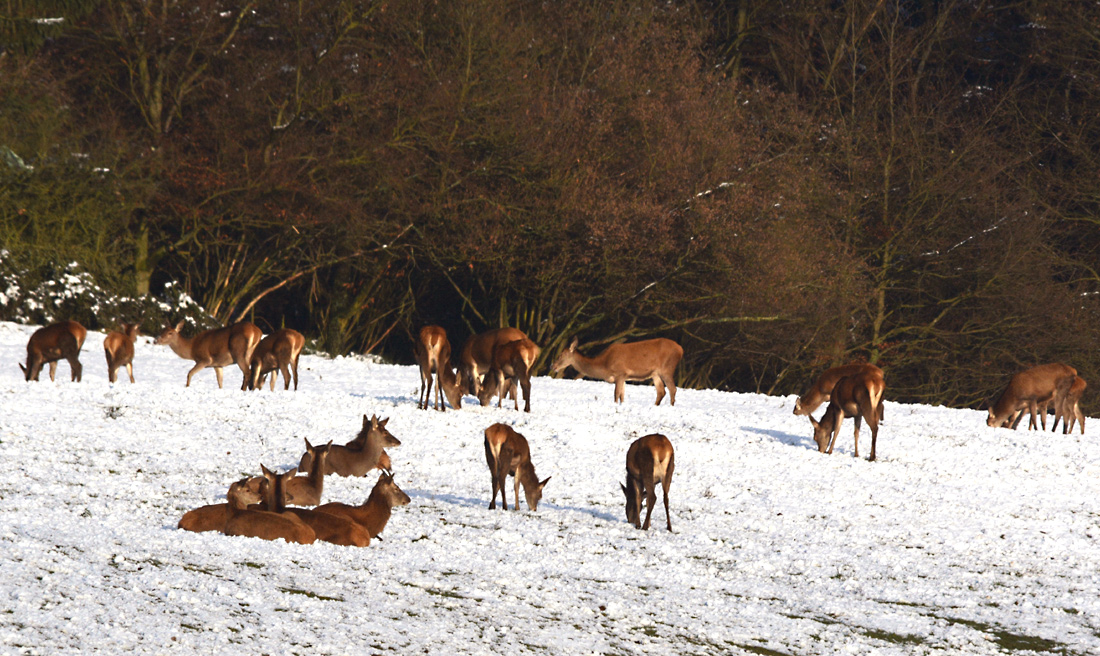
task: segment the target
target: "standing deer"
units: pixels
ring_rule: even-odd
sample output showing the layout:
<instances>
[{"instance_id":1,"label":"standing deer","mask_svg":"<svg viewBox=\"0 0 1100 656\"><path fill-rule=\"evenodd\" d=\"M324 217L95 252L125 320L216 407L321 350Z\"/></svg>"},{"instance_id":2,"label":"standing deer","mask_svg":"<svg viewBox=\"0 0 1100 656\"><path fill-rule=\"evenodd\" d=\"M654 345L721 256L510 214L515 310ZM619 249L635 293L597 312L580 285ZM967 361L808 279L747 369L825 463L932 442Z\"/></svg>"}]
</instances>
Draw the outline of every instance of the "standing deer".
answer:
<instances>
[{"instance_id":1,"label":"standing deer","mask_svg":"<svg viewBox=\"0 0 1100 656\"><path fill-rule=\"evenodd\" d=\"M281 484L284 479L277 474L270 479L264 480L261 489L269 510L261 511L248 509L244 482L240 481L231 485L227 494L228 502L227 519L223 531L226 535L256 537L267 540L283 539L288 542L311 544L316 540L316 533L295 515L276 511L281 504L282 494ZM283 476L293 476L296 470L292 470Z\"/></svg>"},{"instance_id":2,"label":"standing deer","mask_svg":"<svg viewBox=\"0 0 1100 656\"><path fill-rule=\"evenodd\" d=\"M988 409L987 425L991 427L1001 427L1006 425L1006 421L1016 417L1018 411L1026 410L1030 411L1029 429L1038 429L1037 414L1045 431L1045 408L1047 403L1053 399L1059 382L1068 378L1071 384L1078 371L1072 367L1059 363L1051 363L1030 368L1014 375L1006 387ZM1044 412L1039 414L1039 405L1044 406Z\"/></svg>"},{"instance_id":3,"label":"standing deer","mask_svg":"<svg viewBox=\"0 0 1100 656\"><path fill-rule=\"evenodd\" d=\"M281 372L284 380L284 390L289 390L292 372L295 392L298 388L298 368L299 358L305 342L304 335L292 329L280 329L261 339L249 358L250 375L248 373L248 389L261 389L266 375L271 374L271 392L275 389L277 373Z\"/></svg>"},{"instance_id":4,"label":"standing deer","mask_svg":"<svg viewBox=\"0 0 1100 656\"><path fill-rule=\"evenodd\" d=\"M612 344L594 358L587 358L576 351L578 339L574 338L569 346L561 352L551 367L552 372L558 373L571 366L585 376L599 379L615 384L614 398L616 403L623 403L626 382L652 379L656 389L656 405L660 405L668 386L671 406L675 403L676 390L674 373L683 355L683 348L671 339L659 338L630 343Z\"/></svg>"},{"instance_id":5,"label":"standing deer","mask_svg":"<svg viewBox=\"0 0 1100 656\"><path fill-rule=\"evenodd\" d=\"M510 389L515 405L515 409L518 410L518 396L515 392L516 382L518 380L522 390L525 403L524 412L530 412L531 369L540 352L540 348L531 340L525 338L498 345L494 348L490 369L478 394L478 398L482 406L488 405L494 395L498 395L498 407L500 407L505 396Z\"/></svg>"},{"instance_id":6,"label":"standing deer","mask_svg":"<svg viewBox=\"0 0 1100 656\"><path fill-rule=\"evenodd\" d=\"M186 360L192 360L197 364L188 371L186 384L188 388L194 374L207 367L214 368L219 388L223 387L223 367L236 363L243 373L242 390L246 389L249 381L250 368L249 364L251 356L261 339L263 333L253 323L241 322L226 327L204 331L192 338L183 337L179 332L183 326L182 320L174 327L166 327L156 339L154 343L158 345L167 345L180 357Z\"/></svg>"},{"instance_id":7,"label":"standing deer","mask_svg":"<svg viewBox=\"0 0 1100 656\"><path fill-rule=\"evenodd\" d=\"M830 402L820 422L809 416L814 432L814 440L818 444L819 452L831 454L844 417L854 417L855 422L854 435L855 450L854 455L858 457L858 441L861 419L865 419L872 432L872 447L869 462L876 459L877 436L879 419L878 409L881 403L885 386L881 372L863 371L840 379L833 388L830 397Z\"/></svg>"},{"instance_id":8,"label":"standing deer","mask_svg":"<svg viewBox=\"0 0 1100 656\"><path fill-rule=\"evenodd\" d=\"M325 465L325 475L336 474L344 477L355 476L359 477L364 476L373 468L382 468L391 463L382 448L400 446L401 442L385 428L388 419L379 420L375 415L368 419L364 414L362 430L356 438L344 445L333 445L327 448L327 461ZM307 451L300 461L299 468L308 470L312 463L312 455Z\"/></svg>"},{"instance_id":9,"label":"standing deer","mask_svg":"<svg viewBox=\"0 0 1100 656\"><path fill-rule=\"evenodd\" d=\"M795 401L794 414L799 416L812 414L822 403L829 400L833 387L841 378L851 375L863 373L877 374L880 378L883 374L881 369L875 365L863 363L854 363L831 368L822 373L809 390ZM884 405L880 404L877 410L879 422L884 420Z\"/></svg>"},{"instance_id":10,"label":"standing deer","mask_svg":"<svg viewBox=\"0 0 1100 656\"><path fill-rule=\"evenodd\" d=\"M202 506L186 512L179 521L177 525L179 529L195 532L222 531L227 523L229 510L227 502ZM260 503L262 499L259 486L251 487L248 478L238 481L236 489L239 497L250 510L267 510L266 506Z\"/></svg>"},{"instance_id":11,"label":"standing deer","mask_svg":"<svg viewBox=\"0 0 1100 656\"><path fill-rule=\"evenodd\" d=\"M309 440L305 438L306 452L311 458L310 466L305 470L309 473L304 476L296 476L288 480L286 486L287 503L299 506L315 506L319 504L322 496L324 481L324 471L332 441L330 440L327 445L315 447L310 444Z\"/></svg>"},{"instance_id":12,"label":"standing deer","mask_svg":"<svg viewBox=\"0 0 1100 656\"><path fill-rule=\"evenodd\" d=\"M1079 422L1082 436L1084 432L1085 417L1079 407L1079 401L1087 386L1086 381L1078 375L1072 378L1066 377L1059 381L1059 386L1055 394L1055 419L1051 430L1056 430L1060 418L1063 422L1063 434L1068 434L1072 432L1075 423Z\"/></svg>"},{"instance_id":13,"label":"standing deer","mask_svg":"<svg viewBox=\"0 0 1100 656\"><path fill-rule=\"evenodd\" d=\"M357 506L336 502L328 503L316 508L317 511L343 516L366 528L371 538L375 539L382 533L390 518L393 507L407 505L412 499L396 485L391 472L386 471L382 473L364 504Z\"/></svg>"},{"instance_id":14,"label":"standing deer","mask_svg":"<svg viewBox=\"0 0 1100 656\"><path fill-rule=\"evenodd\" d=\"M531 511L536 511L544 486L551 478L539 481L530 457L529 444L523 436L505 424L497 423L484 430L484 444L487 462L490 471L492 498L489 509L495 509L496 496L499 489L503 510L508 510L504 491L508 475L514 476L514 509L519 510L519 489L522 482L527 505Z\"/></svg>"},{"instance_id":15,"label":"standing deer","mask_svg":"<svg viewBox=\"0 0 1100 656\"><path fill-rule=\"evenodd\" d=\"M445 412L445 405L440 395L444 393L454 409L461 409L462 387L461 376L456 374L451 365L451 347L444 329L439 326L432 325L422 327L414 347L414 354L420 369L421 381L421 390L418 408L427 410L432 390L432 373L435 372L437 382L434 409Z\"/></svg>"},{"instance_id":16,"label":"standing deer","mask_svg":"<svg viewBox=\"0 0 1100 656\"><path fill-rule=\"evenodd\" d=\"M626 498L626 520L642 530L648 530L657 498L656 493L656 484L660 482L663 489L663 500L666 513L666 529L672 532L669 507L669 490L675 466L674 451L671 443L666 436L659 434L650 434L636 440L629 447L626 458L626 485L620 485ZM640 514L643 494L646 498L647 510L644 524L640 524Z\"/></svg>"},{"instance_id":17,"label":"standing deer","mask_svg":"<svg viewBox=\"0 0 1100 656\"><path fill-rule=\"evenodd\" d=\"M463 381L469 385L469 391L475 396L479 395L482 378L491 368L493 349L498 345L525 338L528 336L518 329L505 327L491 330L472 336L465 342L460 355L460 365Z\"/></svg>"},{"instance_id":18,"label":"standing deer","mask_svg":"<svg viewBox=\"0 0 1100 656\"><path fill-rule=\"evenodd\" d=\"M81 382L82 368L78 358L88 330L76 321L62 321L36 330L31 336L27 345L27 356L26 365L19 365L25 376L26 381L38 381L42 366L48 363L50 380L54 381L58 360L64 359L70 364L72 381Z\"/></svg>"},{"instance_id":19,"label":"standing deer","mask_svg":"<svg viewBox=\"0 0 1100 656\"><path fill-rule=\"evenodd\" d=\"M133 373L132 361L134 356L134 345L139 334L139 325L123 323L120 331L112 331L105 338L103 343L110 382L114 384L117 380L117 372L120 367L125 367L132 384L136 382Z\"/></svg>"}]
</instances>

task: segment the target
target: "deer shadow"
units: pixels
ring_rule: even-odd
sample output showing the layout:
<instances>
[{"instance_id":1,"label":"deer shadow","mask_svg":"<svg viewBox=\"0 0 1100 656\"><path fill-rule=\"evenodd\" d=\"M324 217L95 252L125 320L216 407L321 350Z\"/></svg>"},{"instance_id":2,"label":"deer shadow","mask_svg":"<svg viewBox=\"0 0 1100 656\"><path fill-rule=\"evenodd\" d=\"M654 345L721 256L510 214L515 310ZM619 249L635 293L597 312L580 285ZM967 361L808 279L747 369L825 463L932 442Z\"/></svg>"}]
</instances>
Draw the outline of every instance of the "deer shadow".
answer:
<instances>
[{"instance_id":1,"label":"deer shadow","mask_svg":"<svg viewBox=\"0 0 1100 656\"><path fill-rule=\"evenodd\" d=\"M810 446L807 442L807 437L810 437L809 442L813 442L812 437L812 429L807 421L808 431L809 435L796 435L781 431L748 426L742 426L741 430L766 436L784 444L791 446L803 446L809 448ZM811 445L816 450L816 442Z\"/></svg>"}]
</instances>

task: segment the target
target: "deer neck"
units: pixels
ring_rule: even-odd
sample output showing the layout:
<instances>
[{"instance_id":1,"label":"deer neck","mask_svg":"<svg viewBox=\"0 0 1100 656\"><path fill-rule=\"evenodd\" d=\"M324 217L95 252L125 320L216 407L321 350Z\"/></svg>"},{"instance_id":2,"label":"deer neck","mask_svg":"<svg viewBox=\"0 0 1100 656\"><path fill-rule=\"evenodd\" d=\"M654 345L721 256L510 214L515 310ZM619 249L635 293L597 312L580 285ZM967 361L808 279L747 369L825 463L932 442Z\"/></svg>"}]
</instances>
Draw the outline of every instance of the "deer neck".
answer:
<instances>
[{"instance_id":1,"label":"deer neck","mask_svg":"<svg viewBox=\"0 0 1100 656\"><path fill-rule=\"evenodd\" d=\"M385 495L377 490L373 490L368 499L360 508L359 517L356 521L365 527L373 538L383 531L392 513L392 507Z\"/></svg>"},{"instance_id":2,"label":"deer neck","mask_svg":"<svg viewBox=\"0 0 1100 656\"><path fill-rule=\"evenodd\" d=\"M184 359L192 359L193 347L194 338L187 338L177 333L177 338L167 343L172 351L180 357Z\"/></svg>"},{"instance_id":3,"label":"deer neck","mask_svg":"<svg viewBox=\"0 0 1100 656\"><path fill-rule=\"evenodd\" d=\"M515 475L524 488L525 492L528 490L534 490L539 484L538 478L532 463L528 460L517 467Z\"/></svg>"},{"instance_id":4,"label":"deer neck","mask_svg":"<svg viewBox=\"0 0 1100 656\"><path fill-rule=\"evenodd\" d=\"M606 363L606 358L603 354L589 358L577 352L574 352L571 365L582 374L587 377L605 379L609 377L611 373Z\"/></svg>"}]
</instances>

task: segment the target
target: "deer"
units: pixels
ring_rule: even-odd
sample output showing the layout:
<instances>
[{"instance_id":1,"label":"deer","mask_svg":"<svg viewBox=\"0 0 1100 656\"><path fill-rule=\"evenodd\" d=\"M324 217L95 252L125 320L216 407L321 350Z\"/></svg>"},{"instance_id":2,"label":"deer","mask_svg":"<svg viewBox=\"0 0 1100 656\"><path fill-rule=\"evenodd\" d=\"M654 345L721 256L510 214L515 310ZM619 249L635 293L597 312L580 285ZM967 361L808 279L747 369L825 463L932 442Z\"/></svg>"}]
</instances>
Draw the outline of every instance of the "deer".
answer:
<instances>
[{"instance_id":1,"label":"deer","mask_svg":"<svg viewBox=\"0 0 1100 656\"><path fill-rule=\"evenodd\" d=\"M332 502L317 507L316 511L342 516L364 527L372 539L377 539L388 523L394 507L408 505L412 499L394 483L393 473L385 470L379 477L365 502L359 506L352 506L344 503Z\"/></svg>"},{"instance_id":2,"label":"deer","mask_svg":"<svg viewBox=\"0 0 1100 656\"><path fill-rule=\"evenodd\" d=\"M55 375L58 361L64 359L69 363L71 370L71 380L80 383L82 376L82 366L79 361L79 354L86 337L87 331L82 325L75 321L62 321L36 330L28 340L26 365L19 365L25 376L26 381L38 381L43 364L49 364L49 375L52 383L55 379Z\"/></svg>"},{"instance_id":3,"label":"deer","mask_svg":"<svg viewBox=\"0 0 1100 656\"><path fill-rule=\"evenodd\" d=\"M529 339L523 338L494 346L490 369L477 396L482 406L488 405L494 395L498 395L498 408L500 407L506 394L510 389L515 404L515 408L518 412L518 396L515 392L516 381L518 380L522 390L525 403L524 412L530 412L530 386L531 369L540 352L540 348Z\"/></svg>"},{"instance_id":4,"label":"deer","mask_svg":"<svg viewBox=\"0 0 1100 656\"><path fill-rule=\"evenodd\" d=\"M470 337L465 343L461 352L459 365L461 370L462 380L468 384L468 389L474 396L478 396L482 382L482 378L491 368L493 349L499 344L503 344L520 339L524 339L528 336L518 329L506 327L490 330Z\"/></svg>"},{"instance_id":5,"label":"deer","mask_svg":"<svg viewBox=\"0 0 1100 656\"><path fill-rule=\"evenodd\" d=\"M214 368L219 389L223 387L223 367L236 363L243 373L242 390L246 389L249 381L250 369L249 365L250 359L262 336L260 329L250 322L239 322L230 326L204 331L191 338L183 337L180 332L185 322L181 321L175 327L167 326L153 342L158 345L167 345L180 357L186 360L192 360L197 364L188 371L185 387L189 387L192 377L199 371L208 367Z\"/></svg>"},{"instance_id":6,"label":"deer","mask_svg":"<svg viewBox=\"0 0 1100 656\"><path fill-rule=\"evenodd\" d=\"M105 338L103 344L107 364L109 381L114 384L117 380L117 372L120 367L125 367L132 384L135 383L132 364L134 353L134 345L139 334L139 325L124 323L119 331L112 331Z\"/></svg>"},{"instance_id":7,"label":"deer","mask_svg":"<svg viewBox=\"0 0 1100 656\"><path fill-rule=\"evenodd\" d=\"M674 373L683 355L683 348L674 340L659 338L630 343L612 344L594 358L588 358L577 352L578 340L575 336L570 345L561 352L550 368L553 373L559 373L570 366L585 376L599 379L615 384L614 401L621 404L624 400L625 382L630 381L643 381L651 378L656 388L656 406L660 404L665 395L665 386L669 387L670 405L675 405L676 390Z\"/></svg>"},{"instance_id":8,"label":"deer","mask_svg":"<svg viewBox=\"0 0 1100 656\"><path fill-rule=\"evenodd\" d=\"M291 373L293 377L294 391L298 390L298 368L299 358L305 342L304 336L296 330L284 328L276 331L260 340L249 358L248 389L253 390L262 388L267 374L271 373L270 388L274 392L277 374L281 371L284 381L284 390L289 390L291 382Z\"/></svg>"},{"instance_id":9,"label":"deer","mask_svg":"<svg viewBox=\"0 0 1100 656\"><path fill-rule=\"evenodd\" d=\"M666 529L672 532L669 507L669 491L675 466L674 450L668 438L661 434L650 434L635 440L628 449L626 459L626 484L621 486L626 499L626 520L642 530L648 530L657 498L656 493L656 485L659 481L663 489L663 499L666 516ZM643 494L646 499L647 509L644 525L639 521Z\"/></svg>"},{"instance_id":10,"label":"deer","mask_svg":"<svg viewBox=\"0 0 1100 656\"><path fill-rule=\"evenodd\" d=\"M844 417L853 417L855 421L854 438L855 447L854 454L858 459L858 441L861 419L865 419L872 432L872 447L868 461L874 461L876 457L877 438L879 419L879 411L885 386L881 372L866 371L843 377L837 381L830 395L830 402L820 422L809 416L814 432L814 439L818 446L819 452L831 454Z\"/></svg>"},{"instance_id":11,"label":"deer","mask_svg":"<svg viewBox=\"0 0 1100 656\"><path fill-rule=\"evenodd\" d=\"M427 410L432 390L432 373L435 372L437 382L434 409L441 411L446 409L441 395L445 395L454 409L461 409L462 387L461 370L457 375L451 365L451 347L444 329L439 326L432 325L422 327L414 346L414 355L419 366L421 379L421 390L418 408Z\"/></svg>"},{"instance_id":12,"label":"deer","mask_svg":"<svg viewBox=\"0 0 1100 656\"><path fill-rule=\"evenodd\" d=\"M1059 420L1063 420L1063 434L1068 434L1072 432L1075 423L1079 422L1082 436L1084 432L1085 417L1079 407L1079 401L1087 386L1086 381L1078 375L1071 378L1067 376L1059 381L1059 385L1055 394L1055 419L1052 427L1052 431L1057 429Z\"/></svg>"},{"instance_id":13,"label":"deer","mask_svg":"<svg viewBox=\"0 0 1100 656\"><path fill-rule=\"evenodd\" d=\"M820 405L829 400L833 388L840 379L846 376L866 372L883 376L883 371L875 365L864 363L853 363L828 369L820 375L809 390L796 400L794 410L796 416L808 415L815 411ZM878 409L878 419L881 424L884 418L884 407L881 403Z\"/></svg>"},{"instance_id":14,"label":"deer","mask_svg":"<svg viewBox=\"0 0 1100 656\"><path fill-rule=\"evenodd\" d=\"M312 459L306 476L296 476L288 480L286 486L286 493L287 503L299 506L315 506L320 503L324 482L324 470L332 443L331 439L327 445L315 447L305 438L306 452Z\"/></svg>"},{"instance_id":15,"label":"deer","mask_svg":"<svg viewBox=\"0 0 1100 656\"><path fill-rule=\"evenodd\" d=\"M327 459L324 470L326 475L335 474L346 477L354 476L359 477L365 476L370 470L390 464L389 459L382 448L400 446L401 442L385 428L388 419L379 420L375 415L369 419L363 415L363 427L356 438L344 445L332 445L327 448ZM300 461L299 468L308 470L312 463L312 455L307 451Z\"/></svg>"},{"instance_id":16,"label":"deer","mask_svg":"<svg viewBox=\"0 0 1100 656\"><path fill-rule=\"evenodd\" d=\"M223 531L228 518L228 503L220 503L202 506L186 512L178 522L177 528L194 532ZM239 496L250 510L267 510L267 506L263 504L259 485L253 486L249 484L250 479L246 478L237 482L237 492Z\"/></svg>"},{"instance_id":17,"label":"deer","mask_svg":"<svg viewBox=\"0 0 1100 656\"><path fill-rule=\"evenodd\" d=\"M496 496L499 489L503 511L508 509L505 494L505 488L508 474L514 476L514 510L519 510L519 488L522 483L528 507L532 512L536 511L545 485L551 478L539 481L531 461L529 445L525 437L507 425L497 422L484 431L484 444L487 463L490 471L492 499L488 509L495 510Z\"/></svg>"},{"instance_id":18,"label":"deer","mask_svg":"<svg viewBox=\"0 0 1100 656\"><path fill-rule=\"evenodd\" d=\"M274 504L275 512L288 517L295 517L312 530L316 539L338 545L363 547L369 545L370 536L366 529L346 518L309 509L285 507L286 497L265 498L266 503ZM293 469L283 474L277 474L260 465L265 479L265 489L270 490L274 481L279 481L284 491L287 483L294 479L297 469Z\"/></svg>"},{"instance_id":19,"label":"deer","mask_svg":"<svg viewBox=\"0 0 1100 656\"><path fill-rule=\"evenodd\" d=\"M1017 373L1011 378L1009 383L988 409L987 425L991 427L1002 427L1006 425L1006 421L1016 417L1018 411L1026 410L1030 411L1029 429L1038 429L1036 417L1038 414L1044 431L1046 421L1045 412L1039 413L1040 404L1045 408L1047 403L1053 399L1059 382L1067 378L1071 381L1078 374L1075 368L1059 363L1052 363L1033 367Z\"/></svg>"},{"instance_id":20,"label":"deer","mask_svg":"<svg viewBox=\"0 0 1100 656\"><path fill-rule=\"evenodd\" d=\"M313 529L304 523L295 515L276 511L282 503L283 495L282 484L286 477L293 476L297 470L292 470L282 475L275 475L262 481L261 490L269 509L264 511L248 509L244 481L239 481L230 486L227 496L227 519L222 532L230 536L256 537L267 540L283 539L287 542L310 544L316 541L316 535ZM266 474L270 471L261 465Z\"/></svg>"}]
</instances>

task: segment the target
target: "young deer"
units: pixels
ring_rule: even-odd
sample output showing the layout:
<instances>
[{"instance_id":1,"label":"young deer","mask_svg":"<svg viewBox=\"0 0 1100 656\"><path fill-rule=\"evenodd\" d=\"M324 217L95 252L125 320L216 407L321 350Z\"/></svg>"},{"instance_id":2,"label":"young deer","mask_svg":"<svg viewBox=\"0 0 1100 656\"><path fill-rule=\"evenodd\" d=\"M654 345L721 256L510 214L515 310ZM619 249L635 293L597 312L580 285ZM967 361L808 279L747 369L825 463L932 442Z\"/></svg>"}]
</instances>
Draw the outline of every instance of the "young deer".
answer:
<instances>
[{"instance_id":1,"label":"young deer","mask_svg":"<svg viewBox=\"0 0 1100 656\"><path fill-rule=\"evenodd\" d=\"M626 485L620 485L626 498L626 520L642 530L649 530L651 517L657 499L656 492L656 485L659 481L663 489L663 500L666 513L666 529L672 532L669 508L669 490L675 466L673 446L666 436L659 434L650 434L636 440L629 447L626 458ZM644 524L639 523L643 495L645 496L647 508Z\"/></svg>"},{"instance_id":2,"label":"young deer","mask_svg":"<svg viewBox=\"0 0 1100 656\"><path fill-rule=\"evenodd\" d=\"M361 506L351 506L347 504L336 502L327 503L316 508L317 511L342 516L364 527L373 539L379 536L389 521L393 507L410 504L410 497L398 487L393 478L393 474L387 471L380 475L367 500Z\"/></svg>"},{"instance_id":3,"label":"young deer","mask_svg":"<svg viewBox=\"0 0 1100 656\"><path fill-rule=\"evenodd\" d=\"M281 476L277 475L263 481L260 487L270 510L258 511L248 509L244 483L239 481L231 485L227 494L228 502L227 519L223 531L226 535L256 537L267 540L283 539L288 542L294 542L302 544L311 544L317 539L313 529L303 523L297 516L277 511L283 496ZM293 477L296 469L286 473Z\"/></svg>"},{"instance_id":4,"label":"young deer","mask_svg":"<svg viewBox=\"0 0 1100 656\"><path fill-rule=\"evenodd\" d=\"M468 390L475 396L479 395L482 377L491 369L493 350L496 346L520 339L524 339L528 336L518 329L505 327L491 330L470 337L463 346L460 357L460 366L462 373L462 378L469 386Z\"/></svg>"},{"instance_id":5,"label":"young deer","mask_svg":"<svg viewBox=\"0 0 1100 656\"><path fill-rule=\"evenodd\" d=\"M1087 386L1086 381L1078 375L1071 378L1067 377L1061 380L1055 394L1055 419L1051 430L1056 430L1060 418L1063 420L1063 433L1067 434L1072 432L1075 423L1079 422L1082 436L1084 432L1085 417L1079 407L1079 401Z\"/></svg>"},{"instance_id":6,"label":"young deer","mask_svg":"<svg viewBox=\"0 0 1100 656\"><path fill-rule=\"evenodd\" d=\"M274 392L277 374L281 372L284 380L284 390L289 390L292 373L295 392L298 388L298 363L305 341L304 335L292 329L280 329L265 337L257 344L249 359L248 389L262 389L265 376L271 374L270 389Z\"/></svg>"},{"instance_id":7,"label":"young deer","mask_svg":"<svg viewBox=\"0 0 1100 656\"><path fill-rule=\"evenodd\" d=\"M809 390L795 401L794 415L808 415L815 411L822 403L829 400L833 388L840 379L847 376L863 373L868 373L883 376L882 370L875 365L863 363L854 363L831 368L822 373ZM877 410L879 422L884 420L884 405L880 404Z\"/></svg>"},{"instance_id":8,"label":"young deer","mask_svg":"<svg viewBox=\"0 0 1100 656\"><path fill-rule=\"evenodd\" d=\"M219 388L223 387L223 367L236 363L243 373L242 390L246 389L249 379L250 369L249 365L250 359L262 336L260 329L249 322L240 322L227 327L204 331L192 338L183 337L179 332L184 324L181 320L175 327L166 327L153 342L158 345L167 345L180 357L186 360L192 360L197 364L188 371L186 385L189 386L193 375L204 368L210 367L214 368Z\"/></svg>"},{"instance_id":9,"label":"young deer","mask_svg":"<svg viewBox=\"0 0 1100 656\"><path fill-rule=\"evenodd\" d=\"M444 329L438 325L421 327L414 348L414 354L420 369L421 381L421 390L418 408L427 410L432 390L432 373L435 372L437 381L434 408L445 412L445 406L441 394L445 396L454 409L461 409L462 387L461 376L456 374L451 365L451 347Z\"/></svg>"},{"instance_id":10,"label":"young deer","mask_svg":"<svg viewBox=\"0 0 1100 656\"><path fill-rule=\"evenodd\" d=\"M540 352L540 348L531 340L523 338L494 347L491 367L477 396L482 406L488 405L494 395L498 395L498 407L500 407L506 394L510 389L515 406L518 411L518 397L515 393L517 379L522 389L525 403L524 412L530 412L530 371Z\"/></svg>"},{"instance_id":11,"label":"young deer","mask_svg":"<svg viewBox=\"0 0 1100 656\"><path fill-rule=\"evenodd\" d=\"M306 452L311 460L307 476L296 476L288 480L286 486L287 503L299 506L315 506L319 504L322 496L324 481L324 469L327 462L328 453L332 443L331 439L327 445L315 447L310 444L309 440L305 438Z\"/></svg>"},{"instance_id":12,"label":"young deer","mask_svg":"<svg viewBox=\"0 0 1100 656\"><path fill-rule=\"evenodd\" d=\"M112 331L105 338L103 343L110 382L114 384L117 380L117 372L120 367L125 367L132 384L136 382L133 373L132 361L134 356L134 345L139 334L139 325L123 323L120 331Z\"/></svg>"},{"instance_id":13,"label":"young deer","mask_svg":"<svg viewBox=\"0 0 1100 656\"><path fill-rule=\"evenodd\" d=\"M191 510L184 514L177 524L179 529L195 532L222 531L228 519L228 503L219 503L202 506ZM249 487L247 477L235 484L240 499L252 510L267 510L266 506L261 503L262 497L259 491L259 486Z\"/></svg>"},{"instance_id":14,"label":"young deer","mask_svg":"<svg viewBox=\"0 0 1100 656\"><path fill-rule=\"evenodd\" d=\"M675 404L676 389L674 377L675 370L683 355L683 348L671 339L659 338L630 343L612 344L597 356L589 359L576 351L579 341L575 337L569 346L562 351L551 367L552 372L558 373L571 366L585 376L599 379L615 384L614 400L617 404L624 401L625 382L652 379L657 393L655 405L660 405L667 385L670 396L670 406Z\"/></svg>"},{"instance_id":15,"label":"young deer","mask_svg":"<svg viewBox=\"0 0 1100 656\"><path fill-rule=\"evenodd\" d=\"M861 419L865 419L872 432L872 448L869 460L873 462L876 458L877 437L879 418L878 409L881 403L885 386L881 373L867 371L841 378L832 389L829 405L820 422L809 416L814 432L814 440L818 444L819 452L831 454L844 417L854 417L855 422L854 437L855 448L854 455L858 457L858 441Z\"/></svg>"},{"instance_id":16,"label":"young deer","mask_svg":"<svg viewBox=\"0 0 1100 656\"><path fill-rule=\"evenodd\" d=\"M991 427L1006 427L1006 422L1017 416L1018 412L1026 409L1030 412L1029 429L1037 429L1036 415L1040 420L1045 431L1046 413L1039 413L1040 404L1045 408L1047 403L1053 399L1060 381L1068 379L1072 385L1072 379L1078 374L1075 368L1059 363L1051 363L1037 366L1015 374L1002 392L988 409L987 425Z\"/></svg>"},{"instance_id":17,"label":"young deer","mask_svg":"<svg viewBox=\"0 0 1100 656\"><path fill-rule=\"evenodd\" d=\"M400 446L401 442L385 428L388 419L379 420L375 415L368 419L364 414L362 430L356 438L344 445L333 445L328 448L327 462L325 464L325 475L336 474L343 476L364 476L372 469L391 463L382 448ZM312 457L307 451L300 461L299 468L309 469L312 463Z\"/></svg>"},{"instance_id":18,"label":"young deer","mask_svg":"<svg viewBox=\"0 0 1100 656\"><path fill-rule=\"evenodd\" d=\"M19 365L25 376L26 381L38 381L42 366L48 363L50 380L54 381L58 360L65 359L70 364L72 381L81 382L82 374L82 367L78 359L87 331L82 325L74 321L63 321L36 330L31 336L27 345L27 356L26 365Z\"/></svg>"},{"instance_id":19,"label":"young deer","mask_svg":"<svg viewBox=\"0 0 1100 656\"><path fill-rule=\"evenodd\" d=\"M551 478L539 482L530 455L529 444L523 436L505 424L495 423L484 431L484 443L487 463L490 471L492 498L489 509L495 509L496 496L499 489L503 511L508 509L505 496L505 488L508 474L514 476L514 509L519 510L519 489L522 482L528 507L532 511L536 511L544 486Z\"/></svg>"},{"instance_id":20,"label":"young deer","mask_svg":"<svg viewBox=\"0 0 1100 656\"><path fill-rule=\"evenodd\" d=\"M304 508L289 508L285 506L285 499L268 501L276 503L277 512L289 517L296 517L313 531L315 539L343 546L367 546L370 541L370 536L366 529L345 518ZM265 478L265 485L268 490L274 481L279 481L283 486L294 477L295 469L288 473L276 474L261 465L262 471Z\"/></svg>"}]
</instances>

